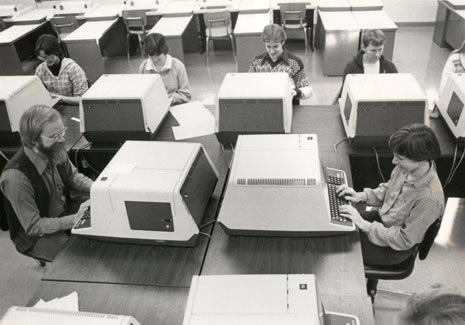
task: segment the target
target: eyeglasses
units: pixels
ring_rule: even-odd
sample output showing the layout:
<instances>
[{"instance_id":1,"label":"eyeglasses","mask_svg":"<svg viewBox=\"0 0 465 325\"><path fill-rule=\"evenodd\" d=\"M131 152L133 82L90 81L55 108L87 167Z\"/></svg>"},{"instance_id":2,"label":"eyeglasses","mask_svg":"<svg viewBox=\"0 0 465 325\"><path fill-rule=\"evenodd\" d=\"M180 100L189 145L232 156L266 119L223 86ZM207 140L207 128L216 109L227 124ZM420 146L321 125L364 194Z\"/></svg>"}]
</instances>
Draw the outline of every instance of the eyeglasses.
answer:
<instances>
[{"instance_id":1,"label":"eyeglasses","mask_svg":"<svg viewBox=\"0 0 465 325\"><path fill-rule=\"evenodd\" d=\"M40 136L50 141L56 142L57 141L64 138L66 134L67 127L64 127L61 131L49 137L42 135Z\"/></svg>"},{"instance_id":2,"label":"eyeglasses","mask_svg":"<svg viewBox=\"0 0 465 325\"><path fill-rule=\"evenodd\" d=\"M55 55L53 54L49 54L51 55L39 56L38 55L38 59L42 61L45 61L54 59Z\"/></svg>"}]
</instances>

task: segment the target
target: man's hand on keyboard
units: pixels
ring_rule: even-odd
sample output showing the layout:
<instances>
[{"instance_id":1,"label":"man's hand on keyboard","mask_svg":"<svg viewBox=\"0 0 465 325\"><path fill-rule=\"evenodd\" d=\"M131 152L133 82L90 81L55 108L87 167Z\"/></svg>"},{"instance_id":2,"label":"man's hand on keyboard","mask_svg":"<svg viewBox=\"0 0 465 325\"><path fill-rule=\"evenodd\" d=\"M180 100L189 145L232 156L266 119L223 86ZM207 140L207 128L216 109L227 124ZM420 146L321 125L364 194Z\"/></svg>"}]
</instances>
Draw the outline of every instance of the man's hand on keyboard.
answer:
<instances>
[{"instance_id":1,"label":"man's hand on keyboard","mask_svg":"<svg viewBox=\"0 0 465 325\"><path fill-rule=\"evenodd\" d=\"M350 219L354 224L356 226L360 229L361 225L364 221L359 212L353 207L349 205L342 205L339 207L340 215L343 217Z\"/></svg>"},{"instance_id":2,"label":"man's hand on keyboard","mask_svg":"<svg viewBox=\"0 0 465 325\"><path fill-rule=\"evenodd\" d=\"M88 200L82 203L81 204L78 211L74 216L74 223L76 223L83 215L88 208L90 208L90 200Z\"/></svg>"},{"instance_id":3,"label":"man's hand on keyboard","mask_svg":"<svg viewBox=\"0 0 465 325\"><path fill-rule=\"evenodd\" d=\"M360 203L366 201L367 197L365 193L363 192L357 192L352 188L344 184L339 186L336 190L336 194L340 197L342 197L348 201L350 201L356 203Z\"/></svg>"}]
</instances>

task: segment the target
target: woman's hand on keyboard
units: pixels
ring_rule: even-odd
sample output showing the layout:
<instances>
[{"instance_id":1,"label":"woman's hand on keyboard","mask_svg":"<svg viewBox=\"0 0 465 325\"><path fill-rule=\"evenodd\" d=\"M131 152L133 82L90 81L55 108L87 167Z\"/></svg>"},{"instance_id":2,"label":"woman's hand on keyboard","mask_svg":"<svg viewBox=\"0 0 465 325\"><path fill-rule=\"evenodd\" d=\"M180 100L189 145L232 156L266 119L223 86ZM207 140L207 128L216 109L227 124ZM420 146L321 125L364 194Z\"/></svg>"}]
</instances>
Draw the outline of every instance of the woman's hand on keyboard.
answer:
<instances>
[{"instance_id":1,"label":"woman's hand on keyboard","mask_svg":"<svg viewBox=\"0 0 465 325\"><path fill-rule=\"evenodd\" d=\"M356 226L360 228L360 226L363 222L363 219L358 211L353 207L349 205L342 205L339 207L340 215L343 217L350 219L354 224Z\"/></svg>"},{"instance_id":2,"label":"woman's hand on keyboard","mask_svg":"<svg viewBox=\"0 0 465 325\"><path fill-rule=\"evenodd\" d=\"M345 200L350 201L356 203L358 203L366 201L366 194L363 192L357 192L352 188L344 184L342 185L341 185L336 189L336 193L339 197L343 197Z\"/></svg>"}]
</instances>

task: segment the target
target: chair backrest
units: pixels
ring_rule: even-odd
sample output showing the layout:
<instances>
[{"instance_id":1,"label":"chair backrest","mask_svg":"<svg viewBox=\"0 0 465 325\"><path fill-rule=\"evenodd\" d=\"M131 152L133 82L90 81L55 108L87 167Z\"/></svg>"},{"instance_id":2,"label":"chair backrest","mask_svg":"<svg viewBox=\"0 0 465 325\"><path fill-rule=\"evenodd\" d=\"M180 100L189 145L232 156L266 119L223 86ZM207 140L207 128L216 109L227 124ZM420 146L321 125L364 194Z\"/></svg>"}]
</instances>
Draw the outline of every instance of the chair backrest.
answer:
<instances>
[{"instance_id":1,"label":"chair backrest","mask_svg":"<svg viewBox=\"0 0 465 325\"><path fill-rule=\"evenodd\" d=\"M72 15L67 15L65 16L55 16L50 19L50 21L54 29L59 36L62 36L70 33L79 27L77 21L76 16Z\"/></svg>"},{"instance_id":2,"label":"chair backrest","mask_svg":"<svg viewBox=\"0 0 465 325\"><path fill-rule=\"evenodd\" d=\"M284 28L287 25L293 25L298 24L302 26L305 22L306 10L306 4L301 2L299 3L279 3L281 18L281 23Z\"/></svg>"},{"instance_id":3,"label":"chair backrest","mask_svg":"<svg viewBox=\"0 0 465 325\"><path fill-rule=\"evenodd\" d=\"M219 37L225 37L229 35L232 31L231 16L230 12L227 10L217 10L213 11L206 11L203 15L206 28L207 37L208 36L212 38Z\"/></svg>"},{"instance_id":4,"label":"chair backrest","mask_svg":"<svg viewBox=\"0 0 465 325\"><path fill-rule=\"evenodd\" d=\"M441 224L442 220L442 216L441 216L434 222L429 227L426 232L422 242L419 245L419 249L418 251L420 260L424 260L427 256L430 250L439 231Z\"/></svg>"},{"instance_id":5,"label":"chair backrest","mask_svg":"<svg viewBox=\"0 0 465 325\"><path fill-rule=\"evenodd\" d=\"M123 18L128 33L145 33L145 27L147 24L147 18L145 10L123 10L122 13Z\"/></svg>"}]
</instances>

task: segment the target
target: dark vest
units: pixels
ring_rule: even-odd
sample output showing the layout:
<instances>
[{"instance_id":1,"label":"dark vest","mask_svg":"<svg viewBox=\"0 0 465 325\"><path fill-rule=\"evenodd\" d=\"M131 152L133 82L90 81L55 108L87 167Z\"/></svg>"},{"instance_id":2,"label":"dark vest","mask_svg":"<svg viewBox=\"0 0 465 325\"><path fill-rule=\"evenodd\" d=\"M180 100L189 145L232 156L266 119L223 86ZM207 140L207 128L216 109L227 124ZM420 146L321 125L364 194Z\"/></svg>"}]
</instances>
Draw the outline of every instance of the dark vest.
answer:
<instances>
[{"instance_id":1,"label":"dark vest","mask_svg":"<svg viewBox=\"0 0 465 325\"><path fill-rule=\"evenodd\" d=\"M26 155L24 152L24 148L22 147L5 166L4 170L11 169L16 169L22 172L29 180L33 188L35 201L40 213L40 218L49 218L48 210L49 212L50 195L48 190L44 181L38 172L35 166ZM4 198L4 210L10 233L10 238L15 244L18 251L23 253L33 247L39 238L39 237L27 235L11 205L5 195ZM62 178L63 178L63 166L58 165L57 168Z\"/></svg>"}]
</instances>

